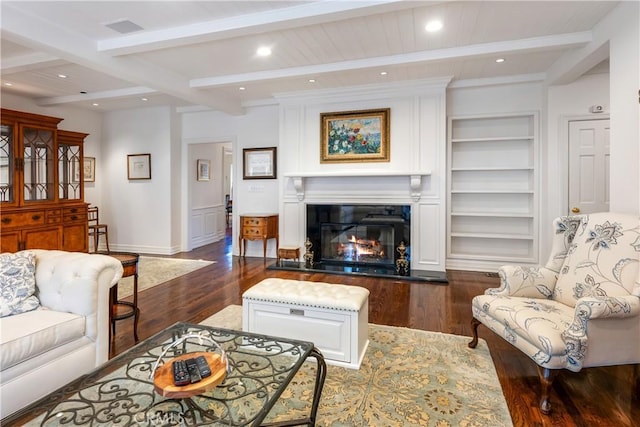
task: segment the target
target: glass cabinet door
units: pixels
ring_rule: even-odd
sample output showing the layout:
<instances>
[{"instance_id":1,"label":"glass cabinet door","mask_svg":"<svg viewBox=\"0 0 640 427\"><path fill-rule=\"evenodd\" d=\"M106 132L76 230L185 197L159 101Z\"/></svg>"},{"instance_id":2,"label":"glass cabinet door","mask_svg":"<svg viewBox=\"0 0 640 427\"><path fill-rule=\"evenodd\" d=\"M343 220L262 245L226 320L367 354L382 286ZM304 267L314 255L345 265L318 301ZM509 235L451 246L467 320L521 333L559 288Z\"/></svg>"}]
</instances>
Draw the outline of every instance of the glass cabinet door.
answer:
<instances>
[{"instance_id":1,"label":"glass cabinet door","mask_svg":"<svg viewBox=\"0 0 640 427\"><path fill-rule=\"evenodd\" d=\"M53 189L54 181L54 131L50 130L24 127L23 132L24 177L23 188L23 198L25 202L34 201L45 201L54 199L54 193Z\"/></svg>"},{"instance_id":2,"label":"glass cabinet door","mask_svg":"<svg viewBox=\"0 0 640 427\"><path fill-rule=\"evenodd\" d=\"M0 202L15 202L14 163L15 165L13 148L14 140L14 126L2 124L0 127Z\"/></svg>"},{"instance_id":3,"label":"glass cabinet door","mask_svg":"<svg viewBox=\"0 0 640 427\"><path fill-rule=\"evenodd\" d=\"M60 200L79 200L81 197L81 174L83 173L80 161L81 157L81 153L80 146L76 145L69 145L59 142L58 149L58 169L59 191L58 196Z\"/></svg>"}]
</instances>

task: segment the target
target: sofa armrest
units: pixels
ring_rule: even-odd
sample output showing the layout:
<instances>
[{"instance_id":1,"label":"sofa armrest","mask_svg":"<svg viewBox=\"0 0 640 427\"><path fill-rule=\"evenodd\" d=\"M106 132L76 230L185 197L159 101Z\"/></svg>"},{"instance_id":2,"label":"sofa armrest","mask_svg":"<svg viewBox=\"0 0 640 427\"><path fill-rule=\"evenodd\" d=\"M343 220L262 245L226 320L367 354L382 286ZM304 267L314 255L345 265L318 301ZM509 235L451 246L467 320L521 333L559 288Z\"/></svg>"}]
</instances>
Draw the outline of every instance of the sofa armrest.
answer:
<instances>
[{"instance_id":1,"label":"sofa armrest","mask_svg":"<svg viewBox=\"0 0 640 427\"><path fill-rule=\"evenodd\" d=\"M109 336L109 300L110 288L118 283L123 273L123 267L117 259L106 255L52 250L32 250L36 255L36 281L37 295L42 306L53 310L78 314L86 317L86 327L85 334L97 343L97 355L96 366L102 363L108 359Z\"/></svg>"},{"instance_id":2,"label":"sofa armrest","mask_svg":"<svg viewBox=\"0 0 640 427\"><path fill-rule=\"evenodd\" d=\"M501 284L499 288L493 288L485 290L485 294L504 296L513 296L529 298L537 298L548 299L551 297L557 278L557 272L541 266L530 267L510 265L507 265L499 268L498 273L501 280Z\"/></svg>"}]
</instances>

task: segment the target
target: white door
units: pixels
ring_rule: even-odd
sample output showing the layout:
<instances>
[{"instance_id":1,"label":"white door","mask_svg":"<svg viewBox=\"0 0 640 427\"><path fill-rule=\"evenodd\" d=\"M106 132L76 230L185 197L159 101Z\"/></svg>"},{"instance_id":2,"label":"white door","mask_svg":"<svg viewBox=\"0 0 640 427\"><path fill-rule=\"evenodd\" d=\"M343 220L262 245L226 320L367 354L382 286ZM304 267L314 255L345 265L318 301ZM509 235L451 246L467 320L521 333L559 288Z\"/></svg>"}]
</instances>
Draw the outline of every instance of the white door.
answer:
<instances>
[{"instance_id":1,"label":"white door","mask_svg":"<svg viewBox=\"0 0 640 427\"><path fill-rule=\"evenodd\" d=\"M569 121L569 207L570 213L589 213L609 211L610 192L609 187L610 158L609 131L609 119L601 119L597 120Z\"/></svg>"}]
</instances>

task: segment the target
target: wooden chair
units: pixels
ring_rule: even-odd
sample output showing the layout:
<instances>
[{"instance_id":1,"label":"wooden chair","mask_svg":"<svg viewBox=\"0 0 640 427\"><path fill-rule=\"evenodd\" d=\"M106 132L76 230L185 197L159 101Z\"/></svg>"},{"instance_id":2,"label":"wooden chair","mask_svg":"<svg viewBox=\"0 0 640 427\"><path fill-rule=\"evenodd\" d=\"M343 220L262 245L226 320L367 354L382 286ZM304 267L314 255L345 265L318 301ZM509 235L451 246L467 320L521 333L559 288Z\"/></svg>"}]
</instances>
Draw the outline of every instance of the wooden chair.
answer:
<instances>
[{"instance_id":1,"label":"wooden chair","mask_svg":"<svg viewBox=\"0 0 640 427\"><path fill-rule=\"evenodd\" d=\"M99 220L99 211L98 207L94 206L90 206L88 209L88 234L90 239L93 238L93 251L96 252L98 251L99 239L102 234L105 238L106 248L108 254L110 252L108 239L108 226L105 224L101 224Z\"/></svg>"},{"instance_id":2,"label":"wooden chair","mask_svg":"<svg viewBox=\"0 0 640 427\"><path fill-rule=\"evenodd\" d=\"M232 201L229 194L228 194L226 195L225 196L225 200L226 220L226 224L228 228L230 226L232 211Z\"/></svg>"}]
</instances>

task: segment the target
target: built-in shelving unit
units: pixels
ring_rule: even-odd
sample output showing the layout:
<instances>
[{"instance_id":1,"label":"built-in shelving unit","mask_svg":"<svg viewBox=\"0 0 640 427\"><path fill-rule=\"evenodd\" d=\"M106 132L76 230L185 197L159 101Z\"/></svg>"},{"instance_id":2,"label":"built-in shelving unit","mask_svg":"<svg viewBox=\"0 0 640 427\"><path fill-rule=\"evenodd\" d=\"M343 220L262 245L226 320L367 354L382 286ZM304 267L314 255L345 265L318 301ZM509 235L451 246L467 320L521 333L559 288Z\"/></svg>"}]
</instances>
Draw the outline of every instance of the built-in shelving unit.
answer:
<instances>
[{"instance_id":1,"label":"built-in shelving unit","mask_svg":"<svg viewBox=\"0 0 640 427\"><path fill-rule=\"evenodd\" d=\"M447 268L474 269L493 271L501 265L511 263L532 264L537 262L538 187L537 183L538 121L537 112L513 114L450 117L448 123L448 207L447 226L448 233Z\"/></svg>"}]
</instances>

